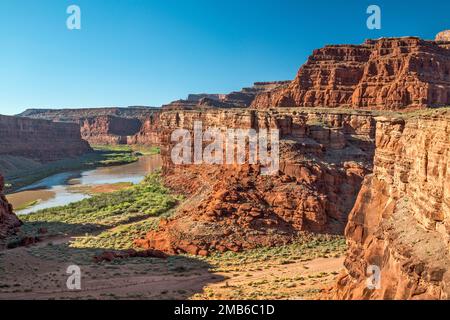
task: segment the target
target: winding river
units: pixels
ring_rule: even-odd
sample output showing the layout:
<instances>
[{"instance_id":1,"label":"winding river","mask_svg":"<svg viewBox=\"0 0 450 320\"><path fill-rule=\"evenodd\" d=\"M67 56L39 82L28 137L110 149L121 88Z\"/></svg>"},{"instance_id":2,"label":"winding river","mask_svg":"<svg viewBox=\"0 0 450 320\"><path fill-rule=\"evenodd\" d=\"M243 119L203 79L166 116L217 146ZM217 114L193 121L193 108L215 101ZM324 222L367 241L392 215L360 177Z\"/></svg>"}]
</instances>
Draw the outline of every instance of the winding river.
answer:
<instances>
[{"instance_id":1,"label":"winding river","mask_svg":"<svg viewBox=\"0 0 450 320\"><path fill-rule=\"evenodd\" d=\"M17 192L7 196L8 201L16 208L24 207L28 204L33 204L23 209L14 211L19 215L25 215L40 210L57 206L62 206L85 199L91 196L87 191L86 187L104 186L113 185L119 183L129 183L136 184L141 182L146 175L160 168L162 164L160 155L152 155L150 156L141 156L137 162L124 165L109 167L100 167L92 170L59 173L48 177L31 185L24 187Z\"/></svg>"}]
</instances>

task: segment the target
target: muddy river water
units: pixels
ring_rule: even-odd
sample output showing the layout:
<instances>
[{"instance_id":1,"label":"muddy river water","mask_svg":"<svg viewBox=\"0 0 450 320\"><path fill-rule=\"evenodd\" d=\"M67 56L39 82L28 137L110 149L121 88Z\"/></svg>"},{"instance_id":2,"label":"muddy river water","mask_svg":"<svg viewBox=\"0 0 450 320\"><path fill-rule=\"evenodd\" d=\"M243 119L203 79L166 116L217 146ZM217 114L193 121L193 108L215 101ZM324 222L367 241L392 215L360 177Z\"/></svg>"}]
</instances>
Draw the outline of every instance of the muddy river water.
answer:
<instances>
[{"instance_id":1,"label":"muddy river water","mask_svg":"<svg viewBox=\"0 0 450 320\"><path fill-rule=\"evenodd\" d=\"M146 175L160 168L162 164L160 155L153 155L149 156L141 156L137 162L124 165L109 167L102 167L91 170L59 173L48 177L31 185L25 187L13 194L7 195L7 199L14 207L17 214L22 215L48 208L65 205L82 200L91 196L87 192L85 187L106 186L121 183L129 183L136 184L141 182ZM21 210L20 207L27 207Z\"/></svg>"}]
</instances>

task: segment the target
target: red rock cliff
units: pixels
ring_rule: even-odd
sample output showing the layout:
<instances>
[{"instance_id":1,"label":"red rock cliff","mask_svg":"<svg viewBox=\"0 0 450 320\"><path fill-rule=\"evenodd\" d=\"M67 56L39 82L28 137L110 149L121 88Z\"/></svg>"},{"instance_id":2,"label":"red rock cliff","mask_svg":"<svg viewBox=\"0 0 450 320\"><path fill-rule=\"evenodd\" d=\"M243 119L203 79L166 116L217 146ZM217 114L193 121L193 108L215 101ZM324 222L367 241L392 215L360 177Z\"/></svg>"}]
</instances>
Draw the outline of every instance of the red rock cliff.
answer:
<instances>
[{"instance_id":1,"label":"red rock cliff","mask_svg":"<svg viewBox=\"0 0 450 320\"><path fill-rule=\"evenodd\" d=\"M20 227L21 223L17 217L13 212L12 206L7 202L6 198L3 193L4 183L4 179L0 174L0 240L4 238L16 228ZM1 249L1 242L0 247Z\"/></svg>"},{"instance_id":2,"label":"red rock cliff","mask_svg":"<svg viewBox=\"0 0 450 320\"><path fill-rule=\"evenodd\" d=\"M364 176L371 168L371 158L373 153L374 121L370 113L350 114L335 112L317 112L305 113L287 109L274 112L232 109L222 110L165 112L161 114L160 121L162 153L166 183L174 189L184 192L190 199L182 205L173 219L162 223L158 231L149 233L148 237L136 242L141 246L173 253L186 252L194 254L207 254L210 250L237 251L261 245L271 245L289 242L299 231L342 232ZM258 166L222 166L206 165L174 166L170 159L171 147L170 135L175 128L193 129L194 121L202 121L204 128L210 127L247 129L252 128L256 130L274 128L280 129L280 172L274 176L261 176Z\"/></svg>"},{"instance_id":3,"label":"red rock cliff","mask_svg":"<svg viewBox=\"0 0 450 320\"><path fill-rule=\"evenodd\" d=\"M128 138L134 136L141 128L142 124L139 119L131 118L123 118L112 116L99 116L80 120L81 132L81 137L92 145L113 144L127 144Z\"/></svg>"},{"instance_id":4,"label":"red rock cliff","mask_svg":"<svg viewBox=\"0 0 450 320\"><path fill-rule=\"evenodd\" d=\"M378 40L368 40L362 45L335 45L316 50L309 58L306 64L301 67L295 80L286 88L277 89L258 95L252 104L252 108L291 107L345 107L389 110L393 109L397 110L414 107L450 105L450 55L449 42L441 42L427 41L412 37L407 38L385 38Z\"/></svg>"},{"instance_id":5,"label":"red rock cliff","mask_svg":"<svg viewBox=\"0 0 450 320\"><path fill-rule=\"evenodd\" d=\"M159 121L160 117L160 112L153 112L147 116L143 122L138 132L132 136L128 137L127 142L129 144L147 145L156 146L160 144L160 125Z\"/></svg>"},{"instance_id":6,"label":"red rock cliff","mask_svg":"<svg viewBox=\"0 0 450 320\"><path fill-rule=\"evenodd\" d=\"M339 280L335 294L335 298L344 299L448 299L450 288L450 259L449 255L450 223L450 112L441 111L436 114L426 115L403 119L379 118L377 122L375 164L373 174L366 178L355 205L350 215L346 231L346 236L350 247L345 264L347 270ZM372 265L377 266L381 271L381 281L379 290L370 290L366 284L366 269Z\"/></svg>"},{"instance_id":7,"label":"red rock cliff","mask_svg":"<svg viewBox=\"0 0 450 320\"><path fill-rule=\"evenodd\" d=\"M77 124L67 123L59 123L45 120L41 120L17 117L3 116L0 115L0 156L5 155L20 156L41 161L47 161L56 160L68 157L77 156L88 152L92 150L87 142L81 139L79 127Z\"/></svg>"},{"instance_id":8,"label":"red rock cliff","mask_svg":"<svg viewBox=\"0 0 450 320\"><path fill-rule=\"evenodd\" d=\"M107 108L62 109L29 109L18 116L39 119L50 120L60 122L70 122L79 124L82 137L92 144L142 144L153 145L157 143L157 128L155 127L160 109L147 107L138 107L118 108L111 107Z\"/></svg>"}]
</instances>

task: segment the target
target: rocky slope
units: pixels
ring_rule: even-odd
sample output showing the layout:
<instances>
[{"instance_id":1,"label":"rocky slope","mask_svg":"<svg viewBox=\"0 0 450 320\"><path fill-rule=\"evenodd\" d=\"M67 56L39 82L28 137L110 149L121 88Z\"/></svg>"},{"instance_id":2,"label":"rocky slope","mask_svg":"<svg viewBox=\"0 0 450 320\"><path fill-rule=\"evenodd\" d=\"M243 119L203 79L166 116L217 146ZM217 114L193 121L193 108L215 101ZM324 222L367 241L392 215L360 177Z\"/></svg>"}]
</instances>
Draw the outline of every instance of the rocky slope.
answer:
<instances>
[{"instance_id":1,"label":"rocky slope","mask_svg":"<svg viewBox=\"0 0 450 320\"><path fill-rule=\"evenodd\" d=\"M450 43L443 33L439 38L440 42L422 40L414 37L396 38L384 38L377 40L369 40L361 45L332 45L314 51L305 65L301 67L294 81L287 86L259 94L253 102L251 107L258 108L285 107L342 107L393 110L431 106L441 106L450 104Z\"/></svg>"},{"instance_id":2,"label":"rocky slope","mask_svg":"<svg viewBox=\"0 0 450 320\"><path fill-rule=\"evenodd\" d=\"M450 114L448 110L434 113L410 117L405 119L387 118L377 118L376 147L373 174L366 177L355 205L350 215L346 231L346 236L350 247L345 264L347 270L340 278L334 294L334 298L345 299L448 299L450 290L450 259L449 254L450 218ZM379 268L381 277L380 287L376 290L368 289L366 282L366 270L371 264Z\"/></svg>"},{"instance_id":3,"label":"rocky slope","mask_svg":"<svg viewBox=\"0 0 450 320\"><path fill-rule=\"evenodd\" d=\"M49 120L59 122L72 122L77 123L84 119L102 116L111 116L123 118L130 118L144 120L151 111L157 110L157 108L145 107L130 107L126 108L114 107L106 107L104 108L91 108L69 109L28 109L22 113L21 113L16 116L37 119Z\"/></svg>"},{"instance_id":4,"label":"rocky slope","mask_svg":"<svg viewBox=\"0 0 450 320\"><path fill-rule=\"evenodd\" d=\"M0 174L0 250L2 246L1 240L3 239L21 225L21 222L13 212L12 206L7 202L6 198L3 193L4 185L4 179Z\"/></svg>"},{"instance_id":5,"label":"rocky slope","mask_svg":"<svg viewBox=\"0 0 450 320\"><path fill-rule=\"evenodd\" d=\"M92 150L87 142L81 139L79 127L77 124L52 122L50 121L7 116L0 115L0 155L18 156L40 161L49 161L76 156L86 153Z\"/></svg>"},{"instance_id":6,"label":"rocky slope","mask_svg":"<svg viewBox=\"0 0 450 320\"><path fill-rule=\"evenodd\" d=\"M175 217L161 224L159 230L149 233L146 238L135 242L140 246L172 253L188 252L194 254L207 254L212 250L224 251L229 250L237 251L263 245L286 243L302 231L326 232L337 233L342 232L364 176L371 168L375 123L370 113L348 113L312 111L308 113L288 109L270 112L241 109L222 110L165 112L161 114L160 121L162 153L166 183L172 188L188 195L189 199L179 209ZM176 128L192 129L195 121L202 121L204 127L251 129L257 130L276 128L280 130L280 171L274 176L262 176L258 165L188 165L174 166L170 157L172 145L170 134Z\"/></svg>"}]
</instances>

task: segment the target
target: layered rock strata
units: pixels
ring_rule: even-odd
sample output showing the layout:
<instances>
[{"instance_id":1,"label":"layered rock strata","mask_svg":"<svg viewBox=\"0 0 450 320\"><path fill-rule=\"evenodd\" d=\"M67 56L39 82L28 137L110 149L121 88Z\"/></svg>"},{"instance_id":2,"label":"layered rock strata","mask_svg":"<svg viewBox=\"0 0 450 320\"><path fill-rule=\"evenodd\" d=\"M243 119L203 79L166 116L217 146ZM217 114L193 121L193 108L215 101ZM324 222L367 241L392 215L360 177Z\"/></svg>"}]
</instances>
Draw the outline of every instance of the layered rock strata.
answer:
<instances>
[{"instance_id":1,"label":"layered rock strata","mask_svg":"<svg viewBox=\"0 0 450 320\"><path fill-rule=\"evenodd\" d=\"M314 51L305 64L300 69L295 79L286 87L259 94L252 104L252 108L291 107L338 107L391 110L402 110L406 108L421 108L429 106L441 106L450 104L450 41L428 41L413 37L404 38L384 38L377 40L369 40L361 45L331 45ZM443 34L439 40L448 40Z\"/></svg>"},{"instance_id":2,"label":"layered rock strata","mask_svg":"<svg viewBox=\"0 0 450 320\"><path fill-rule=\"evenodd\" d=\"M149 145L154 145L158 143L158 130L155 126L158 120L160 109L145 107L131 107L127 108L96 108L74 109L29 109L18 116L37 119L44 119L59 122L71 122L79 124L82 137L92 145L140 144Z\"/></svg>"},{"instance_id":3,"label":"layered rock strata","mask_svg":"<svg viewBox=\"0 0 450 320\"><path fill-rule=\"evenodd\" d=\"M376 147L373 174L367 176L349 218L345 233L350 247L345 263L346 271L339 280L333 297L341 299L448 299L450 290L450 258L449 254L450 224L450 111L442 111L437 113L402 119L377 118ZM366 271L374 266L380 271L379 286L374 288L367 287L367 279L372 275Z\"/></svg>"},{"instance_id":4,"label":"layered rock strata","mask_svg":"<svg viewBox=\"0 0 450 320\"><path fill-rule=\"evenodd\" d=\"M60 123L44 120L31 119L18 117L4 116L0 116L0 155L19 156L39 161L51 161L71 157L79 156L92 150L87 142L81 139L79 127L77 124L67 123Z\"/></svg>"},{"instance_id":5,"label":"layered rock strata","mask_svg":"<svg viewBox=\"0 0 450 320\"><path fill-rule=\"evenodd\" d=\"M153 112L146 117L143 121L141 126L138 132L132 136L127 137L127 144L134 145L136 144L139 145L160 146L160 128L159 124L160 112Z\"/></svg>"},{"instance_id":6,"label":"layered rock strata","mask_svg":"<svg viewBox=\"0 0 450 320\"><path fill-rule=\"evenodd\" d=\"M142 124L140 120L132 118L121 118L113 116L96 116L98 117L89 118L80 120L81 134L82 138L87 141L92 145L105 144L127 144L129 139L130 139L141 130Z\"/></svg>"},{"instance_id":7,"label":"layered rock strata","mask_svg":"<svg viewBox=\"0 0 450 320\"><path fill-rule=\"evenodd\" d=\"M161 223L159 230L149 233L146 238L135 242L141 247L175 253L207 254L213 250L226 251L238 251L263 245L271 245L289 242L302 231L338 233L342 231L365 174L370 171L375 123L370 113L352 114L325 112L304 113L291 110L283 110L272 112L233 109L223 110L164 112L160 118L161 142L166 184L176 190L187 194L189 198L179 209L174 218ZM170 158L173 144L170 134L177 128L192 129L195 121L201 121L204 128L210 127L244 129L280 129L280 170L275 176L262 176L259 165L174 165Z\"/></svg>"}]
</instances>

